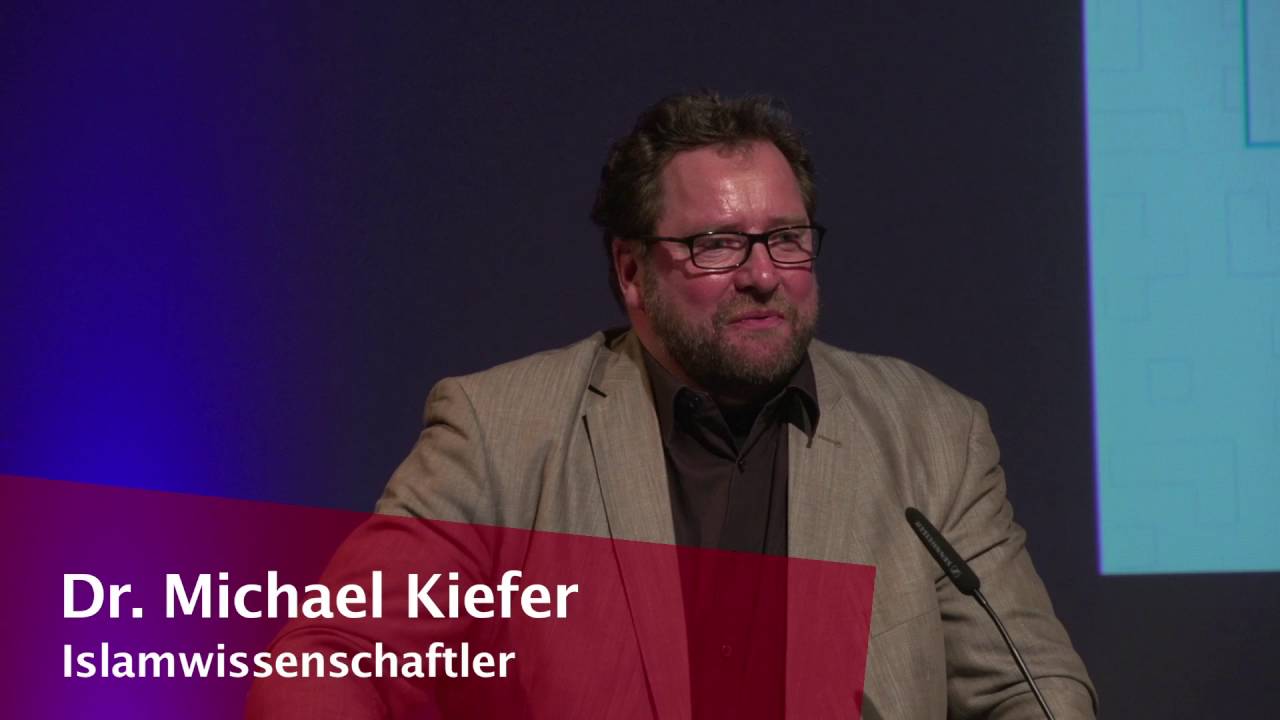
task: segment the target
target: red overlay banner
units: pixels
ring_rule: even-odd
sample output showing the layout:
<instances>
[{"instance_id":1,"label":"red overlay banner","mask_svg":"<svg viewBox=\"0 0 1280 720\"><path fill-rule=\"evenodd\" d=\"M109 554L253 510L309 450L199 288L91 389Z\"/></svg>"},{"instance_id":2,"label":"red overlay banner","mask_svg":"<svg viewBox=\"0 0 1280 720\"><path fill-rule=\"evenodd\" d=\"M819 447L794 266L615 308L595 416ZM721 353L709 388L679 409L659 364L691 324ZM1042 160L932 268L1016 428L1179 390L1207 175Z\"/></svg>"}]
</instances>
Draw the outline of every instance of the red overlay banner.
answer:
<instances>
[{"instance_id":1,"label":"red overlay banner","mask_svg":"<svg viewBox=\"0 0 1280 720\"><path fill-rule=\"evenodd\" d=\"M545 532L404 518L0 475L5 489L4 524L11 537L6 557L4 685L14 717L257 718L465 717L470 718L857 718L861 707L874 572L870 567Z\"/></svg>"}]
</instances>

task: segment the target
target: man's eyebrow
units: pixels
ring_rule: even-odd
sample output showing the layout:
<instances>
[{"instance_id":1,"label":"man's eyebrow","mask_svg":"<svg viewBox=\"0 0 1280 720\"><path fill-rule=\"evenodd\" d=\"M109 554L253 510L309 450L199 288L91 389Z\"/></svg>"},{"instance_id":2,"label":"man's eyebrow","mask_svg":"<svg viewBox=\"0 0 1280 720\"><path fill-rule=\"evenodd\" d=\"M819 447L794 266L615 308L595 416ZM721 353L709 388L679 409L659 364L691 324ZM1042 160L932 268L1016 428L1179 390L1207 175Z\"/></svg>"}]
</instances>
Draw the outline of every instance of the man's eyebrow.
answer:
<instances>
[{"instance_id":1,"label":"man's eyebrow","mask_svg":"<svg viewBox=\"0 0 1280 720\"><path fill-rule=\"evenodd\" d=\"M811 221L805 216L791 216L782 218L770 218L771 228L794 226L802 226L811 224Z\"/></svg>"}]
</instances>

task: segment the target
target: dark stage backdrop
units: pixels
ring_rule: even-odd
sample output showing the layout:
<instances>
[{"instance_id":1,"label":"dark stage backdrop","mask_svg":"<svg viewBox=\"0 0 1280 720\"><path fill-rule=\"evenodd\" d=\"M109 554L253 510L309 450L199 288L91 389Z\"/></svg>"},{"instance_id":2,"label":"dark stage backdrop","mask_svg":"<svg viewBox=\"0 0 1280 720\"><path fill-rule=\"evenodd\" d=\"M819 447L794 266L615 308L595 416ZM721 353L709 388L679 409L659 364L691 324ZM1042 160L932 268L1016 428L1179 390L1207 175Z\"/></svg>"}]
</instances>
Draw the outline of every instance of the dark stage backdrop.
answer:
<instances>
[{"instance_id":1,"label":"dark stage backdrop","mask_svg":"<svg viewBox=\"0 0 1280 720\"><path fill-rule=\"evenodd\" d=\"M607 291L604 256L587 215L603 153L642 107L668 92L700 87L783 96L810 135L820 181L819 219L831 228L821 265L824 339L843 347L904 357L987 404L1003 450L1013 503L1061 615L1092 672L1108 717L1255 717L1269 706L1280 656L1277 575L1099 577L1097 563L1091 388L1081 16L1079 3L845 4L784 9L762 2L705 4L661 1L628 8L602 4L555 8L493 3L361 5L343 9L229 1L197 10L178 4L6 10L0 26L0 202L3 380L0 390L0 472L333 507L368 509L416 435L422 400L434 381L569 342L623 321Z\"/></svg>"}]
</instances>

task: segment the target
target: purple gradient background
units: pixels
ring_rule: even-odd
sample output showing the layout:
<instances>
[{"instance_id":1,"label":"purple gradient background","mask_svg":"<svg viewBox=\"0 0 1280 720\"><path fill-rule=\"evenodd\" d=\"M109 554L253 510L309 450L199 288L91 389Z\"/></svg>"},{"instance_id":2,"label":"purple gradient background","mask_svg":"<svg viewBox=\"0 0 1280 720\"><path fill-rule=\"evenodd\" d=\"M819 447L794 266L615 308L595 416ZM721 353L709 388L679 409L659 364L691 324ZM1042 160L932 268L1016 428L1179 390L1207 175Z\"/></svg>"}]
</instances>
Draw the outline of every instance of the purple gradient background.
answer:
<instances>
[{"instance_id":1,"label":"purple gradient background","mask_svg":"<svg viewBox=\"0 0 1280 720\"><path fill-rule=\"evenodd\" d=\"M821 219L832 229L820 268L824 284L823 337L837 345L905 357L987 404L1003 448L1011 495L1042 574L1099 687L1105 715L1117 717L1236 717L1260 713L1280 657L1277 575L1098 578L1093 494L1080 6L1004 2L970 6L843 4L781 11L768 3L546 9L502 4L353 6L342 9L232 2L200 9L164 4L6 9L0 33L0 335L5 341L0 399L0 473L365 510L415 437L422 399L434 381L570 341L623 320L610 302L596 234L586 218L603 152L639 109L664 93L697 86L774 93L790 100L818 159ZM21 527L16 552L35 567L39 543Z\"/></svg>"}]
</instances>

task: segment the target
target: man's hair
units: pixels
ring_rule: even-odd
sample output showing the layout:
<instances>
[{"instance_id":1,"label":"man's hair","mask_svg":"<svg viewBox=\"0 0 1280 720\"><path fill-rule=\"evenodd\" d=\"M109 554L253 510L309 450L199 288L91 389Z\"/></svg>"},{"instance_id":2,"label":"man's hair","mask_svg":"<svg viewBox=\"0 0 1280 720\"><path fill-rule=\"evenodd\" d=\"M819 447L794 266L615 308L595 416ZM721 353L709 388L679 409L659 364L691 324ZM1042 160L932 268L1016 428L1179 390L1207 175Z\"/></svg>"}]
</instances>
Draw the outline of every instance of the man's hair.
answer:
<instances>
[{"instance_id":1,"label":"man's hair","mask_svg":"<svg viewBox=\"0 0 1280 720\"><path fill-rule=\"evenodd\" d=\"M678 153L714 145L742 146L754 141L770 141L786 158L795 174L810 220L815 218L816 194L811 157L782 102L766 95L726 99L709 90L697 93L672 95L662 99L639 116L631 133L614 143L606 160L591 215L592 221L602 229L605 253L609 258L609 282L615 298L622 303L612 259L612 240L652 235L662 211L661 175L668 162Z\"/></svg>"}]
</instances>

